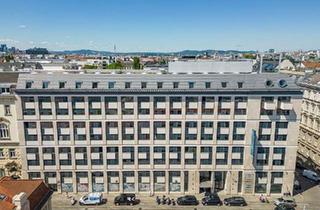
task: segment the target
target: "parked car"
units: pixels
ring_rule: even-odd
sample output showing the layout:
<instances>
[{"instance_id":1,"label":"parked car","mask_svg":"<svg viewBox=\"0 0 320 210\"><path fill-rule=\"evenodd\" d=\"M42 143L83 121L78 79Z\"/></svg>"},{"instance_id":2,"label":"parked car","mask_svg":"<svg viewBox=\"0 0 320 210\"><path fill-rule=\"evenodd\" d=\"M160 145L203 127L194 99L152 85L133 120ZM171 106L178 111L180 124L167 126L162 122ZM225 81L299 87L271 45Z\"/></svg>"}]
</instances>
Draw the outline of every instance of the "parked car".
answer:
<instances>
[{"instance_id":1,"label":"parked car","mask_svg":"<svg viewBox=\"0 0 320 210\"><path fill-rule=\"evenodd\" d=\"M242 197L231 197L224 199L224 204L228 206L246 206L247 204L244 198Z\"/></svg>"},{"instance_id":2,"label":"parked car","mask_svg":"<svg viewBox=\"0 0 320 210\"><path fill-rule=\"evenodd\" d=\"M276 206L274 210L295 210L295 208L291 206L289 206L285 204L281 204L278 206Z\"/></svg>"},{"instance_id":3,"label":"parked car","mask_svg":"<svg viewBox=\"0 0 320 210\"><path fill-rule=\"evenodd\" d=\"M207 194L202 200L202 204L205 205L218 205L218 206L222 205L222 201L221 200L217 194Z\"/></svg>"},{"instance_id":4,"label":"parked car","mask_svg":"<svg viewBox=\"0 0 320 210\"><path fill-rule=\"evenodd\" d=\"M281 206L285 205L287 207L295 207L297 206L295 201L294 198L293 198L289 196L284 196L286 197L282 197L275 200L274 203L277 206Z\"/></svg>"},{"instance_id":5,"label":"parked car","mask_svg":"<svg viewBox=\"0 0 320 210\"><path fill-rule=\"evenodd\" d=\"M196 198L195 196L191 195L185 195L185 196L177 198L177 204L180 205L198 205L199 203L199 202Z\"/></svg>"},{"instance_id":6,"label":"parked car","mask_svg":"<svg viewBox=\"0 0 320 210\"><path fill-rule=\"evenodd\" d=\"M79 200L79 204L82 205L97 205L102 204L103 200L102 195L102 193L90 193L86 195L81 197Z\"/></svg>"},{"instance_id":7,"label":"parked car","mask_svg":"<svg viewBox=\"0 0 320 210\"><path fill-rule=\"evenodd\" d=\"M302 175L307 178L317 182L320 181L320 176L315 172L311 170L303 170L303 171Z\"/></svg>"},{"instance_id":8,"label":"parked car","mask_svg":"<svg viewBox=\"0 0 320 210\"><path fill-rule=\"evenodd\" d=\"M137 202L135 194L124 193L119 195L114 198L114 204L117 205L133 205L137 204Z\"/></svg>"}]
</instances>

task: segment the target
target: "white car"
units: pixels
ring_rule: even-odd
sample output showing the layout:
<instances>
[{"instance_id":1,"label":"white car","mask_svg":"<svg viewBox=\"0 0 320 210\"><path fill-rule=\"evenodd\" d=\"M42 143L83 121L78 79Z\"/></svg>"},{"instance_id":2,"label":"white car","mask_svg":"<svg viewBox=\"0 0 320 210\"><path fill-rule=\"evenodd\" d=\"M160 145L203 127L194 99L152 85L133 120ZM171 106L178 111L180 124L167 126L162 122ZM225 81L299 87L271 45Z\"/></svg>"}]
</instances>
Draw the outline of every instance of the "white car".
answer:
<instances>
[{"instance_id":1,"label":"white car","mask_svg":"<svg viewBox=\"0 0 320 210\"><path fill-rule=\"evenodd\" d=\"M292 207L296 207L296 203L294 199L295 198L293 198L289 196L287 197L282 197L275 200L274 203L276 206L283 205L289 206Z\"/></svg>"},{"instance_id":2,"label":"white car","mask_svg":"<svg viewBox=\"0 0 320 210\"><path fill-rule=\"evenodd\" d=\"M319 175L315 172L311 170L304 170L302 175L307 178L317 182L318 181L320 181L320 179Z\"/></svg>"},{"instance_id":3,"label":"white car","mask_svg":"<svg viewBox=\"0 0 320 210\"><path fill-rule=\"evenodd\" d=\"M86 195L81 197L79 201L79 204L82 205L97 205L102 203L103 202L102 193L90 193Z\"/></svg>"}]
</instances>

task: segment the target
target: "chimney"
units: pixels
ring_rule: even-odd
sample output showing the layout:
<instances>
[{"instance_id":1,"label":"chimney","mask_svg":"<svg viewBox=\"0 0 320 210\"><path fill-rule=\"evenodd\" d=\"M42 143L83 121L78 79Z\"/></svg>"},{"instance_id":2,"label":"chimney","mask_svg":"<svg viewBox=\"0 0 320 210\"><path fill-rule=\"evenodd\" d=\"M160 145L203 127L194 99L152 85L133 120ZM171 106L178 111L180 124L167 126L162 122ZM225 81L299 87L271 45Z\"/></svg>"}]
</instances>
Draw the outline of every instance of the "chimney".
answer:
<instances>
[{"instance_id":1,"label":"chimney","mask_svg":"<svg viewBox=\"0 0 320 210\"><path fill-rule=\"evenodd\" d=\"M18 194L13 197L12 202L16 207L16 210L30 210L29 199L28 201L27 194L23 192L22 192Z\"/></svg>"}]
</instances>

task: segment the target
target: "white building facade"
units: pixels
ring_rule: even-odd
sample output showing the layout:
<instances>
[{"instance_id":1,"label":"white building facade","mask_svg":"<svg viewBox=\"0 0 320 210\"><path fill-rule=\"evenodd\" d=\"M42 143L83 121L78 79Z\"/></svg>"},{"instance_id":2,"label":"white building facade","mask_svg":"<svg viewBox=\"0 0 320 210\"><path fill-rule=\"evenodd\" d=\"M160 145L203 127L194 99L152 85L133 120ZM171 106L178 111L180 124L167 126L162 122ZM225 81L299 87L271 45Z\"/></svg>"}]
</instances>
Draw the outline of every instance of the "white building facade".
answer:
<instances>
[{"instance_id":1,"label":"white building facade","mask_svg":"<svg viewBox=\"0 0 320 210\"><path fill-rule=\"evenodd\" d=\"M161 193L199 193L205 191L222 191L228 194L280 194L286 192L292 192L297 146L298 126L302 93L292 77L279 74L165 74L161 75L151 74L87 74L37 73L20 75L16 91L18 99L18 124L22 150L23 154L23 171L25 177L34 178L42 177L55 190L62 192L106 192L110 193L129 192L154 194Z\"/></svg>"}]
</instances>

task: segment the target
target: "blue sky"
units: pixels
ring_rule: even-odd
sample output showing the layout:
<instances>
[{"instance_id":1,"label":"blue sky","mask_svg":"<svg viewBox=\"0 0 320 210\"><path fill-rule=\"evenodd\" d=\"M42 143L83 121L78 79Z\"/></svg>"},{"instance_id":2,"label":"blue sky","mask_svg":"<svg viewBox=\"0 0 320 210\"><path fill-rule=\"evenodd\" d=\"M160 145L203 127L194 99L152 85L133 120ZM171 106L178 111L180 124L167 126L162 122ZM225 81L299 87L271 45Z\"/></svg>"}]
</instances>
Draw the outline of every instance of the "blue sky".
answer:
<instances>
[{"instance_id":1,"label":"blue sky","mask_svg":"<svg viewBox=\"0 0 320 210\"><path fill-rule=\"evenodd\" d=\"M114 43L118 52L139 51L177 51L187 49L222 49L251 50L264 50L272 48L279 50L320 49L320 0L314 0L0 0L0 43L6 43L10 46L16 46L23 49L36 46L45 47L52 50L71 49L88 49L113 51Z\"/></svg>"}]
</instances>

